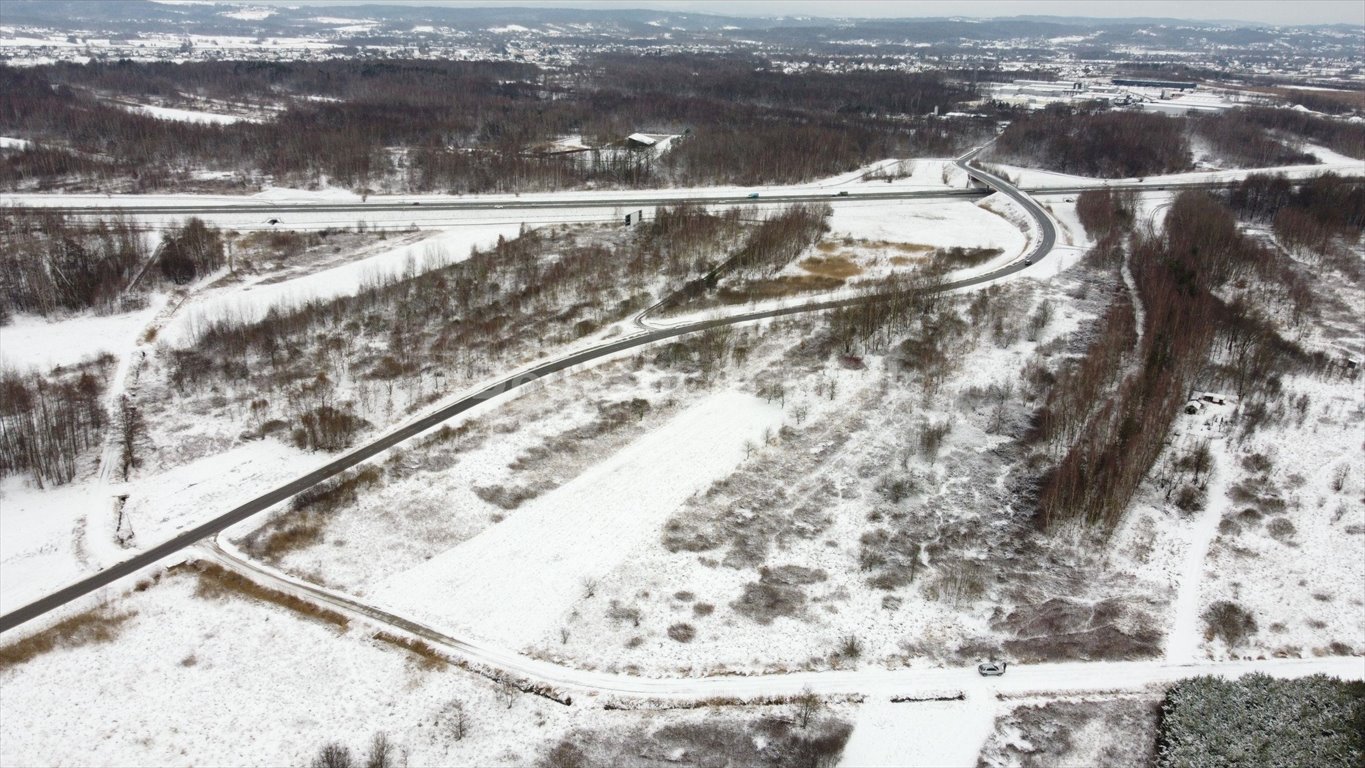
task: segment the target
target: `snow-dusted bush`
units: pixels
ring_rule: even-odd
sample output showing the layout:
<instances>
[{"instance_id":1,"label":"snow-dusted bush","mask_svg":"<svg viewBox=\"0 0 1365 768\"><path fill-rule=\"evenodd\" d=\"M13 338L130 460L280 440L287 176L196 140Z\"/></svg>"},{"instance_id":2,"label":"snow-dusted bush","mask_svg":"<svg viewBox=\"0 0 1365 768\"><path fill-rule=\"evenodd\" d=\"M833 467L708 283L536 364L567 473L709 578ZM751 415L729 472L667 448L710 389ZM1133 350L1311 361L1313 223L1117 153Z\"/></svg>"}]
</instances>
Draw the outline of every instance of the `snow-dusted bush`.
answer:
<instances>
[{"instance_id":1,"label":"snow-dusted bush","mask_svg":"<svg viewBox=\"0 0 1365 768\"><path fill-rule=\"evenodd\" d=\"M1157 768L1186 768L1239 765L1276 766L1357 766L1365 756L1365 732L1358 725L1365 720L1365 682L1344 682L1321 674L1297 680L1280 680L1261 674L1252 674L1234 681L1202 676L1177 683L1168 692L1162 706L1157 743Z\"/></svg>"},{"instance_id":2,"label":"snow-dusted bush","mask_svg":"<svg viewBox=\"0 0 1365 768\"><path fill-rule=\"evenodd\" d=\"M1210 606L1203 614L1206 625L1206 638L1221 638L1230 647L1234 647L1251 635L1256 633L1258 628L1253 616L1239 605L1228 601L1219 601Z\"/></svg>"}]
</instances>

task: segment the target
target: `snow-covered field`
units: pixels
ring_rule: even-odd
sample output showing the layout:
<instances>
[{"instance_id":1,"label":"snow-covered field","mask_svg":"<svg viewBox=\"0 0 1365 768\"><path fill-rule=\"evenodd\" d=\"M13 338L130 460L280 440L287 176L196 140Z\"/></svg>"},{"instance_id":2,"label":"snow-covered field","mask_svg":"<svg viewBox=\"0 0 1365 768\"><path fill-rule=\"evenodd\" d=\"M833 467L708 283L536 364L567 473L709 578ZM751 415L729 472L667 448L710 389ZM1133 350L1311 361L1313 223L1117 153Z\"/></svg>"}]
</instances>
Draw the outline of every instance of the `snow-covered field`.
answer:
<instances>
[{"instance_id":1,"label":"snow-covered field","mask_svg":"<svg viewBox=\"0 0 1365 768\"><path fill-rule=\"evenodd\" d=\"M155 296L146 308L132 312L101 316L76 316L63 319L51 319L35 316L16 316L7 325L0 325L0 365L26 369L30 368L46 370L59 365L72 365L105 354L119 356L133 345L164 304L164 298Z\"/></svg>"},{"instance_id":2,"label":"snow-covered field","mask_svg":"<svg viewBox=\"0 0 1365 768\"><path fill-rule=\"evenodd\" d=\"M416 655L376 639L364 628L342 629L236 595L198 597L194 575L181 572L164 577L160 584L117 601L107 612L130 617L115 627L112 641L57 650L0 671L0 763L7 765L306 765L326 742L338 742L363 755L374 733L386 732L411 765L527 765L566 727L575 711L537 696L517 695L510 707L501 702L492 681L448 667L428 669ZM469 719L468 737L455 741L444 708L455 699L463 703Z\"/></svg>"},{"instance_id":3,"label":"snow-covered field","mask_svg":"<svg viewBox=\"0 0 1365 768\"><path fill-rule=\"evenodd\" d=\"M1243 437L1237 402L1179 417L1171 454L1207 437L1214 452L1204 508L1184 517L1147 487L1107 543L1078 532L1044 536L1020 519L1013 497L1026 458L1012 448L1031 408L1028 378L1072 351L1122 282L1077 264L1089 242L1070 204L1054 196L1048 209L1060 226L1059 250L977 304L971 292L914 326L912 342L840 355L806 349L825 320L799 317L740 331L727 339L729 364L708 377L659 357L662 346L539 384L509 408L494 403L456 423L477 425L467 443L391 451L394 479L327 520L319 542L286 554L273 566L511 656L609 686L622 673L649 677L659 689L699 696L795 691L807 683L826 693L876 692L856 707L844 765L974 765L983 749L1006 765L1025 747L1017 709L998 698L1048 691L1139 690L1192 672L1173 664L1284 656L1285 675L1312 668L1365 677L1365 521L1359 453L1365 429L1358 377L1289 375L1262 429ZM304 763L329 739L363 750L373 731L388 731L411 764L528 764L571 729L621 726L590 697L569 708L535 696L516 696L508 708L492 681L448 667L435 672L357 623L341 629L273 606L195 589L196 576L179 569L151 588L112 599L104 610L120 616L108 641L58 649L0 670L0 763L97 763ZM69 487L38 490L13 477L0 484L0 610L9 611L110 561L108 531L90 525L119 494L135 548L147 547L327 461L272 439L242 441L240 427L189 410L152 429L152 439L166 446L126 484L101 482L89 468ZM362 250L363 257L277 277L195 285L182 303L112 317L41 321L26 317L0 330L0 355L24 366L51 366L108 350L128 364L148 326L161 330L153 362L213 317L259 318L272 308L352 293L381 277L430 271L517 229L524 208L494 222L447 227L430 237ZM812 185L856 190L834 208L829 239L870 273L890 266L895 245L1001 249L982 271L1019 256L1030 239L1003 202L857 201L857 190L884 188L863 172ZM1106 659L1103 644L1059 651L1027 630L1048 617L1027 613L1055 597L1108 612L1105 625L1135 639L1128 663L1029 664L996 681L978 678L968 666L973 659L1013 654ZM1244 605L1259 628L1237 648L1205 637L1204 611L1217 600ZM639 420L608 432L589 430L604 406L643 400ZM457 697L474 717L469 738L455 742L441 712ZM951 184L950 168L928 160L894 184ZM523 503L496 505L488 487L513 488L540 483ZM1078 726L1079 754L1095 758L1101 736L1093 723ZM911 704L886 700L902 690L964 698ZM1014 169L1030 184L1066 185L1069 178ZM1155 216L1168 193L1143 195L1144 215ZM1305 330L1304 343L1328 347L1329 333ZM624 331L621 325L574 342L580 347ZM1338 303L1359 306L1346 287Z\"/></svg>"},{"instance_id":4,"label":"snow-covered field","mask_svg":"<svg viewBox=\"0 0 1365 768\"><path fill-rule=\"evenodd\" d=\"M458 626L513 646L535 639L560 626L565 612L584 593L584 584L601 579L646 541L656 536L664 520L689 496L732 471L746 455L746 446L760 443L781 425L782 414L779 408L742 393L716 393L584 472L567 484L535 500L504 521L446 553L385 581L373 593L376 601L439 626Z\"/></svg>"}]
</instances>

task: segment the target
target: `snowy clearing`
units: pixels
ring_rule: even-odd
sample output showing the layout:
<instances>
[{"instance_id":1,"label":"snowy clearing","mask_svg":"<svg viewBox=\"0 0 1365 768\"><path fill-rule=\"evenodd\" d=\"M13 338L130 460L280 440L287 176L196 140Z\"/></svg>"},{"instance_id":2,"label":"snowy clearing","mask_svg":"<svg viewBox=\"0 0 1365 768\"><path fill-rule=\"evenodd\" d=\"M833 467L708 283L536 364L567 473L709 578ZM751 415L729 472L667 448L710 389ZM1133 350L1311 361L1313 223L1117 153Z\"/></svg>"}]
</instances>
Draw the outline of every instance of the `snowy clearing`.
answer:
<instances>
[{"instance_id":1,"label":"snowy clearing","mask_svg":"<svg viewBox=\"0 0 1365 768\"><path fill-rule=\"evenodd\" d=\"M14 367L46 370L59 365L71 365L105 354L121 355L135 344L139 336L164 305L164 296L154 296L146 308L137 311L103 316L81 316L64 319L51 319L29 315L15 316L10 324L0 325L0 364Z\"/></svg>"},{"instance_id":2,"label":"snowy clearing","mask_svg":"<svg viewBox=\"0 0 1365 768\"><path fill-rule=\"evenodd\" d=\"M558 624L562 614L581 594L585 580L601 577L639 545L657 535L664 519L687 497L729 471L746 456L745 443L758 443L781 423L781 411L753 397L736 393L716 394L521 511L495 527L427 563L387 580L375 593L376 601L419 616L437 625L469 627L482 636L518 645L542 635Z\"/></svg>"}]
</instances>

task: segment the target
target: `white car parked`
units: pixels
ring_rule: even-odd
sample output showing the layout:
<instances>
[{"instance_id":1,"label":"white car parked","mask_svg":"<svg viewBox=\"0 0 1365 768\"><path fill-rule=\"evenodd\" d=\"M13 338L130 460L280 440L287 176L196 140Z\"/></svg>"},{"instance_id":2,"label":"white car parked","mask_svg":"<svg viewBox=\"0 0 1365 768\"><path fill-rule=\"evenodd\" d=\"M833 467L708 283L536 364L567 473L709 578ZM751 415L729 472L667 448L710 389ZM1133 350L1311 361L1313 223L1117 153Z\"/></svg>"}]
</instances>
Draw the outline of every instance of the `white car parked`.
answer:
<instances>
[{"instance_id":1,"label":"white car parked","mask_svg":"<svg viewBox=\"0 0 1365 768\"><path fill-rule=\"evenodd\" d=\"M1001 676L1005 673L1008 663L1004 662L988 661L979 664L977 668L980 675L985 676Z\"/></svg>"}]
</instances>

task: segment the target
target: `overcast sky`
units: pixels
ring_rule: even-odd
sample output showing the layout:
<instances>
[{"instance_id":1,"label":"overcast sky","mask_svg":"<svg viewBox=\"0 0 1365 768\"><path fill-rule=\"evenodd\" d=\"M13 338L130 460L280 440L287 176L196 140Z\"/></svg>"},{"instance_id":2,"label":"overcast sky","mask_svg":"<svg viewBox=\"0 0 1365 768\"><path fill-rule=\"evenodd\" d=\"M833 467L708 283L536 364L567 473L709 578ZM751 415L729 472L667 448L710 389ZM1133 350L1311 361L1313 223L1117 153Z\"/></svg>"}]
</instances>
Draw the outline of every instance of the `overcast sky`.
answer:
<instances>
[{"instance_id":1,"label":"overcast sky","mask_svg":"<svg viewBox=\"0 0 1365 768\"><path fill-rule=\"evenodd\" d=\"M1132 0L1124 3L1111 0L619 0L398 0L264 0L278 4L334 4L387 3L481 7L511 6L520 7L642 8L750 16L802 15L832 17L945 17L952 16L995 17L1033 15L1100 17L1156 17L1199 20L1235 20L1286 25L1336 23L1365 25L1365 0Z\"/></svg>"}]
</instances>

